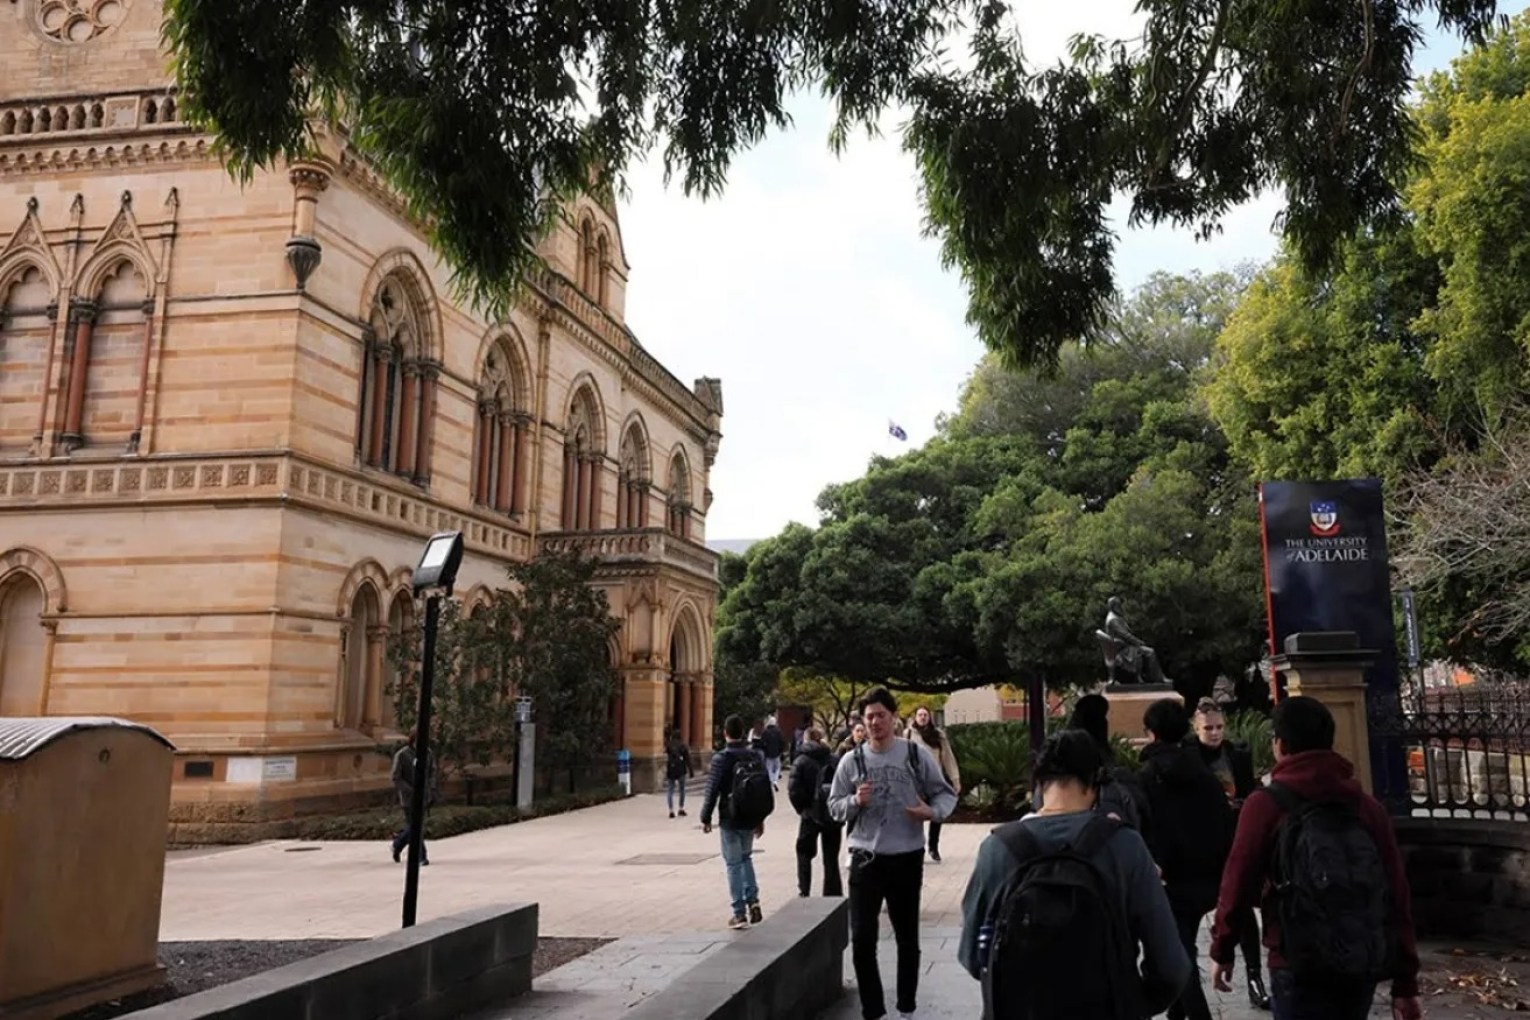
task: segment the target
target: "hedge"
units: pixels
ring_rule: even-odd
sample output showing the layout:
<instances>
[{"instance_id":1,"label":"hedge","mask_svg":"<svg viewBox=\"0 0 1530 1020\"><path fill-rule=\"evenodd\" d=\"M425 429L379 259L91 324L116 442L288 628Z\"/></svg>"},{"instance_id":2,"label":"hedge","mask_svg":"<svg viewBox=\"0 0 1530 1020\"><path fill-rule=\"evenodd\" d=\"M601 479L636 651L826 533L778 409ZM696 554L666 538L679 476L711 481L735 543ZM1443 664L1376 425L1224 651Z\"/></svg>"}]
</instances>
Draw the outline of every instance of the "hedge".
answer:
<instances>
[{"instance_id":1,"label":"hedge","mask_svg":"<svg viewBox=\"0 0 1530 1020\"><path fill-rule=\"evenodd\" d=\"M427 816L426 839L439 839L606 803L626 796L620 786L613 785L572 794L552 795L537 800L525 811L507 802L493 802L470 805L460 804L443 804L432 808ZM361 841L390 839L401 828L402 816L399 807L389 806L334 816L321 816L299 820L296 838L313 841Z\"/></svg>"}]
</instances>

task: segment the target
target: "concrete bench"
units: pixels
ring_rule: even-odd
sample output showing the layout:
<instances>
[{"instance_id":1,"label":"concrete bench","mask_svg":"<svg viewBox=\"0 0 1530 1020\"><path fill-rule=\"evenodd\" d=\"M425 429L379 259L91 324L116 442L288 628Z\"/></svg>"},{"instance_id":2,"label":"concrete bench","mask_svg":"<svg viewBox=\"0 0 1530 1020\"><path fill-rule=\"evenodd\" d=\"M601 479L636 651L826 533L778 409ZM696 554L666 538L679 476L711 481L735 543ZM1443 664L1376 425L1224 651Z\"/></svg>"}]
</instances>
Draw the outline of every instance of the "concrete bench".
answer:
<instances>
[{"instance_id":1,"label":"concrete bench","mask_svg":"<svg viewBox=\"0 0 1530 1020\"><path fill-rule=\"evenodd\" d=\"M533 955L537 944L538 908L535 904L486 907L430 921L128 1015L130 1020L448 1020L526 992L531 986Z\"/></svg>"},{"instance_id":2,"label":"concrete bench","mask_svg":"<svg viewBox=\"0 0 1530 1020\"><path fill-rule=\"evenodd\" d=\"M849 902L839 898L800 898L789 901L759 925L739 934L730 944L707 956L694 968L680 975L667 988L641 1001L627 1015L627 1020L797 1020L815 1015L844 995L844 957L849 938Z\"/></svg>"}]
</instances>

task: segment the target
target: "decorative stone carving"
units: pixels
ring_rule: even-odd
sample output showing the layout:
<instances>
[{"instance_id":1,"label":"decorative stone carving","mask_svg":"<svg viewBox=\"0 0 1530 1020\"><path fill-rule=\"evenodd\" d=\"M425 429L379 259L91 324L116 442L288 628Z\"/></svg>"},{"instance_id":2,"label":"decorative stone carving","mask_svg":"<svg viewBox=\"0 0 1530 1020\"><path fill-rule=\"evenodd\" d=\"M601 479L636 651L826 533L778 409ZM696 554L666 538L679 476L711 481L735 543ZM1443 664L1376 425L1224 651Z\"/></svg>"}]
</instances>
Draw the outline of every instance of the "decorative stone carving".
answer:
<instances>
[{"instance_id":1,"label":"decorative stone carving","mask_svg":"<svg viewBox=\"0 0 1530 1020\"><path fill-rule=\"evenodd\" d=\"M38 26L45 36L60 42L77 44L87 42L119 24L125 16L129 0L40 0L37 9Z\"/></svg>"}]
</instances>

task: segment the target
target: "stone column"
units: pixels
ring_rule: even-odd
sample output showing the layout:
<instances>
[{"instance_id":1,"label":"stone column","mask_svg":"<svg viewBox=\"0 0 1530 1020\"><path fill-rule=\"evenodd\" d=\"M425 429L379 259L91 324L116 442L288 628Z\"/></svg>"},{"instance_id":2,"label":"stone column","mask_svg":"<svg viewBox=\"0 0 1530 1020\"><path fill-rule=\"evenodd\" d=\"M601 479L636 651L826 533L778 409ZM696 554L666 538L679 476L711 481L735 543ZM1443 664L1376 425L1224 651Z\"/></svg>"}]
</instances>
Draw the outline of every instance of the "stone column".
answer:
<instances>
[{"instance_id":1,"label":"stone column","mask_svg":"<svg viewBox=\"0 0 1530 1020\"><path fill-rule=\"evenodd\" d=\"M689 745L692 741L692 737L690 724L692 708L692 683L689 677L679 677L677 681L677 693L679 700L679 727L682 739Z\"/></svg>"},{"instance_id":2,"label":"stone column","mask_svg":"<svg viewBox=\"0 0 1530 1020\"><path fill-rule=\"evenodd\" d=\"M649 526L650 513L649 508L651 502L648 487L645 483L637 486L638 512L637 528L645 528Z\"/></svg>"},{"instance_id":3,"label":"stone column","mask_svg":"<svg viewBox=\"0 0 1530 1020\"><path fill-rule=\"evenodd\" d=\"M662 736L666 720L665 710L668 679L663 669L648 667L628 671L625 691L624 718L626 730L626 745L632 755L634 789L640 792L651 792L662 788L664 753Z\"/></svg>"},{"instance_id":4,"label":"stone column","mask_svg":"<svg viewBox=\"0 0 1530 1020\"><path fill-rule=\"evenodd\" d=\"M433 444L437 389L439 384L440 365L429 362L421 363L419 370L420 376L419 419L413 479L416 484L424 485L430 479L433 456Z\"/></svg>"},{"instance_id":5,"label":"stone column","mask_svg":"<svg viewBox=\"0 0 1530 1020\"><path fill-rule=\"evenodd\" d=\"M697 674L692 681L691 713L687 724L691 734L687 742L694 751L710 748L710 680L702 674Z\"/></svg>"},{"instance_id":6,"label":"stone column","mask_svg":"<svg viewBox=\"0 0 1530 1020\"><path fill-rule=\"evenodd\" d=\"M510 510L514 468L514 426L509 416L502 414L497 418L497 432L499 444L497 468L495 479L494 509L503 512Z\"/></svg>"},{"instance_id":7,"label":"stone column","mask_svg":"<svg viewBox=\"0 0 1530 1020\"><path fill-rule=\"evenodd\" d=\"M628 480L624 473L619 475L616 498L616 528L622 529L627 527L628 496Z\"/></svg>"},{"instance_id":8,"label":"stone column","mask_svg":"<svg viewBox=\"0 0 1530 1020\"><path fill-rule=\"evenodd\" d=\"M478 407L477 454L473 491L475 502L485 505L490 503L490 490L493 462L493 429L495 421L493 405L481 402Z\"/></svg>"},{"instance_id":9,"label":"stone column","mask_svg":"<svg viewBox=\"0 0 1530 1020\"><path fill-rule=\"evenodd\" d=\"M587 526L588 530L600 530L601 524L603 485L603 460L599 454L592 454L590 461L590 484L589 505Z\"/></svg>"},{"instance_id":10,"label":"stone column","mask_svg":"<svg viewBox=\"0 0 1530 1020\"><path fill-rule=\"evenodd\" d=\"M62 438L66 448L71 451L83 445L83 409L86 393L91 343L97 307L94 301L77 298L72 304L74 344L71 357L64 433Z\"/></svg>"},{"instance_id":11,"label":"stone column","mask_svg":"<svg viewBox=\"0 0 1530 1020\"><path fill-rule=\"evenodd\" d=\"M574 510L576 497L578 464L573 447L565 444L562 483L563 495L559 525L561 530L568 531L575 529Z\"/></svg>"},{"instance_id":12,"label":"stone column","mask_svg":"<svg viewBox=\"0 0 1530 1020\"><path fill-rule=\"evenodd\" d=\"M371 433L366 460L370 465L386 467L383 461L385 429L391 425L388 404L388 382L392 353L386 345L378 344L371 353L374 359L373 378Z\"/></svg>"},{"instance_id":13,"label":"stone column","mask_svg":"<svg viewBox=\"0 0 1530 1020\"><path fill-rule=\"evenodd\" d=\"M575 529L580 530L587 530L589 526L590 491L593 471L591 459L587 455L577 458L577 484L575 500Z\"/></svg>"},{"instance_id":14,"label":"stone column","mask_svg":"<svg viewBox=\"0 0 1530 1020\"><path fill-rule=\"evenodd\" d=\"M1336 726L1334 750L1352 763L1363 789L1373 793L1367 711L1365 671L1375 662L1376 651L1359 648L1357 636L1351 632L1294 633L1286 638L1284 653L1273 658L1271 668L1287 677L1286 695L1312 697L1326 705L1334 717Z\"/></svg>"}]
</instances>

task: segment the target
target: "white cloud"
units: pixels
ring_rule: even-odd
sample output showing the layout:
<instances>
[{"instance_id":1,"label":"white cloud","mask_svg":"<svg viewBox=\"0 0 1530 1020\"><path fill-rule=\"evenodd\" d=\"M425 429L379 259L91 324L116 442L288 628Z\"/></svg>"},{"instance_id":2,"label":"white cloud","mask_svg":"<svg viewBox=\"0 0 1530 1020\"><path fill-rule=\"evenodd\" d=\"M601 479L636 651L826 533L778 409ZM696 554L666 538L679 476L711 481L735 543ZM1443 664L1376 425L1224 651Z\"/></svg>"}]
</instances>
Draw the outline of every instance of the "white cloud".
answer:
<instances>
[{"instance_id":1,"label":"white cloud","mask_svg":"<svg viewBox=\"0 0 1530 1020\"><path fill-rule=\"evenodd\" d=\"M858 477L872 453L898 453L930 438L936 413L954 408L960 386L983 351L964 321L965 295L958 277L941 269L937 243L922 237L915 167L892 129L883 139L855 139L841 159L827 149L829 110L821 100L803 96L791 104L796 126L737 158L724 196L708 204L663 187L659 160L633 169L631 198L621 210L626 251L633 265L626 318L646 346L683 380L710 374L724 379L724 439L711 481L715 497L706 528L711 538L748 538L772 535L789 521L817 522L814 499L826 484ZM1116 261L1119 285L1128 291L1153 271L1211 270L1271 255L1276 243L1269 226L1281 203L1269 195L1227 216L1221 236L1200 244L1185 230L1123 231ZM1075 32L1132 33L1132 0L1078 0L1070 5L1025 4L1019 11L1029 60L1051 63ZM1449 40L1434 46L1421 64L1438 66L1459 47ZM908 445L886 436L889 417L909 431Z\"/></svg>"}]
</instances>

